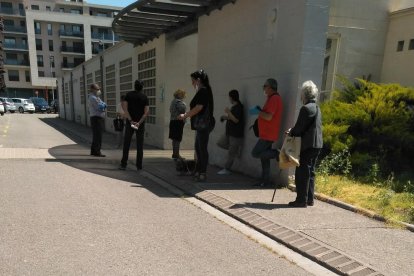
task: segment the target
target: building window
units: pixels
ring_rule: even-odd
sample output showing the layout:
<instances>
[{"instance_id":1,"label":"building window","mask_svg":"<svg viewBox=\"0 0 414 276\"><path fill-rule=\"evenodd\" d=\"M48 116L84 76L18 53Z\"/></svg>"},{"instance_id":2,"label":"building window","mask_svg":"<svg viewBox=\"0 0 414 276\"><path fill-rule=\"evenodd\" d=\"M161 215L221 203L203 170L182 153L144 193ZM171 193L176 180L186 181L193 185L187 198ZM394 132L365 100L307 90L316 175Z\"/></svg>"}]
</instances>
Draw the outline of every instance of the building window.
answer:
<instances>
[{"instance_id":1,"label":"building window","mask_svg":"<svg viewBox=\"0 0 414 276\"><path fill-rule=\"evenodd\" d=\"M56 76L55 72L52 72L52 77L55 78Z\"/></svg>"},{"instance_id":2,"label":"building window","mask_svg":"<svg viewBox=\"0 0 414 276\"><path fill-rule=\"evenodd\" d=\"M41 23L39 22L35 22L35 34L41 34Z\"/></svg>"},{"instance_id":3,"label":"building window","mask_svg":"<svg viewBox=\"0 0 414 276\"><path fill-rule=\"evenodd\" d=\"M21 22L20 20L20 26L22 27L26 27L26 22L22 20Z\"/></svg>"},{"instance_id":4,"label":"building window","mask_svg":"<svg viewBox=\"0 0 414 276\"><path fill-rule=\"evenodd\" d=\"M54 49L53 44L53 40L49 40L49 51L53 51Z\"/></svg>"},{"instance_id":5,"label":"building window","mask_svg":"<svg viewBox=\"0 0 414 276\"><path fill-rule=\"evenodd\" d=\"M9 46L13 46L16 45L16 39L11 37L5 37L4 40L4 44L7 46L5 47Z\"/></svg>"},{"instance_id":6,"label":"building window","mask_svg":"<svg viewBox=\"0 0 414 276\"><path fill-rule=\"evenodd\" d=\"M79 88L80 94L80 100L82 105L86 104L85 103L85 84L83 74L80 78L80 83L79 81L80 86L80 90Z\"/></svg>"},{"instance_id":7,"label":"building window","mask_svg":"<svg viewBox=\"0 0 414 276\"><path fill-rule=\"evenodd\" d=\"M51 7L50 6L46 6L46 11L51 11Z\"/></svg>"},{"instance_id":8,"label":"building window","mask_svg":"<svg viewBox=\"0 0 414 276\"><path fill-rule=\"evenodd\" d=\"M25 76L26 82L30 82L31 80L30 76L30 72L29 71L25 71Z\"/></svg>"},{"instance_id":9,"label":"building window","mask_svg":"<svg viewBox=\"0 0 414 276\"><path fill-rule=\"evenodd\" d=\"M147 123L152 124L156 124L156 52L155 48L148 51L142 53L138 55L138 79L142 80L144 84L143 92L147 95L149 103L149 108L150 112L146 120ZM121 69L120 72L121 75Z\"/></svg>"},{"instance_id":10,"label":"building window","mask_svg":"<svg viewBox=\"0 0 414 276\"><path fill-rule=\"evenodd\" d=\"M86 87L87 87L86 91L88 91L89 88L93 82L93 73L90 73L86 75ZM83 91L84 93L81 93L84 95L81 95L81 103L85 103L85 91Z\"/></svg>"},{"instance_id":11,"label":"building window","mask_svg":"<svg viewBox=\"0 0 414 276\"><path fill-rule=\"evenodd\" d=\"M73 25L72 28L73 35L74 34L78 35L82 33L82 29L81 26L77 25Z\"/></svg>"},{"instance_id":12,"label":"building window","mask_svg":"<svg viewBox=\"0 0 414 276\"><path fill-rule=\"evenodd\" d=\"M55 63L54 56L51 56L49 57L50 63L51 68L55 68Z\"/></svg>"},{"instance_id":13,"label":"building window","mask_svg":"<svg viewBox=\"0 0 414 276\"><path fill-rule=\"evenodd\" d=\"M403 51L404 47L404 41L398 41L397 50L397 52L399 52Z\"/></svg>"},{"instance_id":14,"label":"building window","mask_svg":"<svg viewBox=\"0 0 414 276\"><path fill-rule=\"evenodd\" d=\"M15 70L8 70L8 73L9 81L19 81L19 71Z\"/></svg>"},{"instance_id":15,"label":"building window","mask_svg":"<svg viewBox=\"0 0 414 276\"><path fill-rule=\"evenodd\" d=\"M108 106L107 109L107 116L111 118L115 118L116 114L116 70L115 63L111 65L106 67L105 70L105 84L106 102ZM122 92L121 90L121 95L123 95Z\"/></svg>"},{"instance_id":16,"label":"building window","mask_svg":"<svg viewBox=\"0 0 414 276\"><path fill-rule=\"evenodd\" d=\"M36 50L41 51L42 51L42 40L40 39L36 39Z\"/></svg>"},{"instance_id":17,"label":"building window","mask_svg":"<svg viewBox=\"0 0 414 276\"><path fill-rule=\"evenodd\" d=\"M14 26L14 21L12 20L8 20L4 19L3 22L4 26Z\"/></svg>"},{"instance_id":18,"label":"building window","mask_svg":"<svg viewBox=\"0 0 414 276\"><path fill-rule=\"evenodd\" d=\"M43 60L43 56L41 55L37 55L37 63L38 67L43 67L44 65Z\"/></svg>"},{"instance_id":19,"label":"building window","mask_svg":"<svg viewBox=\"0 0 414 276\"><path fill-rule=\"evenodd\" d=\"M409 43L409 48L407 49L411 50L414 50L414 39L411 39Z\"/></svg>"},{"instance_id":20,"label":"building window","mask_svg":"<svg viewBox=\"0 0 414 276\"><path fill-rule=\"evenodd\" d=\"M71 13L74 14L81 14L81 11L77 9L71 9Z\"/></svg>"},{"instance_id":21,"label":"building window","mask_svg":"<svg viewBox=\"0 0 414 276\"><path fill-rule=\"evenodd\" d=\"M44 71L38 71L38 76L40 77L44 77L45 75Z\"/></svg>"},{"instance_id":22,"label":"building window","mask_svg":"<svg viewBox=\"0 0 414 276\"><path fill-rule=\"evenodd\" d=\"M101 17L108 17L107 13L98 12L96 15L96 16Z\"/></svg>"},{"instance_id":23,"label":"building window","mask_svg":"<svg viewBox=\"0 0 414 276\"><path fill-rule=\"evenodd\" d=\"M39 10L39 6L37 5L31 5L31 9L34 10Z\"/></svg>"},{"instance_id":24,"label":"building window","mask_svg":"<svg viewBox=\"0 0 414 276\"><path fill-rule=\"evenodd\" d=\"M47 29L48 35L52 35L52 24L50 23L47 24Z\"/></svg>"}]
</instances>

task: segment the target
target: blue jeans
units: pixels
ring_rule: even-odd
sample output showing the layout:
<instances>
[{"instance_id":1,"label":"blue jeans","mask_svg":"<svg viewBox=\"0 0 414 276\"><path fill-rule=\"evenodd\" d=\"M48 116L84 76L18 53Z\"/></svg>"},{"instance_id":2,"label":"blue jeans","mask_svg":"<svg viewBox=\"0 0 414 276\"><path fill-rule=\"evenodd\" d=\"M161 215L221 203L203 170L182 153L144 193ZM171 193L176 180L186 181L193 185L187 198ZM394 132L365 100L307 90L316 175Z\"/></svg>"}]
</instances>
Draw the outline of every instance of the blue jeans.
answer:
<instances>
[{"instance_id":1,"label":"blue jeans","mask_svg":"<svg viewBox=\"0 0 414 276\"><path fill-rule=\"evenodd\" d=\"M278 159L279 151L275 149L272 149L272 147L273 141L270 141L259 139L256 144L252 151L252 156L255 158L259 158L261 159L262 171L262 178L263 182L266 186L271 184L270 177L270 159Z\"/></svg>"}]
</instances>

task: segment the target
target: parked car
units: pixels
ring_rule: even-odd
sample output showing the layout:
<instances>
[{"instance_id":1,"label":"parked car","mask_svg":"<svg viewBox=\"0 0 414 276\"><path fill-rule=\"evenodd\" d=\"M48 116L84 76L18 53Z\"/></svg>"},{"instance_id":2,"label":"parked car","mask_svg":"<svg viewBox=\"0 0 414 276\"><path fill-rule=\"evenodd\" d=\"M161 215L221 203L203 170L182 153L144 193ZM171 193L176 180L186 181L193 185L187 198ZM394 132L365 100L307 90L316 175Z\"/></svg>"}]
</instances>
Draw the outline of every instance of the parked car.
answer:
<instances>
[{"instance_id":1,"label":"parked car","mask_svg":"<svg viewBox=\"0 0 414 276\"><path fill-rule=\"evenodd\" d=\"M52 100L52 102L50 104L51 112L56 113L60 112L59 111L59 101L57 100Z\"/></svg>"},{"instance_id":2,"label":"parked car","mask_svg":"<svg viewBox=\"0 0 414 276\"><path fill-rule=\"evenodd\" d=\"M12 100L15 104L17 109L20 113L28 112L30 113L34 113L35 111L35 107L32 101L28 99L20 98L12 98Z\"/></svg>"},{"instance_id":3,"label":"parked car","mask_svg":"<svg viewBox=\"0 0 414 276\"><path fill-rule=\"evenodd\" d=\"M4 106L1 104L0 105L0 115L3 116L5 112Z\"/></svg>"},{"instance_id":4,"label":"parked car","mask_svg":"<svg viewBox=\"0 0 414 276\"><path fill-rule=\"evenodd\" d=\"M14 103L10 98L0 97L0 101L4 107L4 112L10 111L8 112L13 113L17 110L15 109L17 109Z\"/></svg>"},{"instance_id":5,"label":"parked car","mask_svg":"<svg viewBox=\"0 0 414 276\"><path fill-rule=\"evenodd\" d=\"M41 97L31 97L30 99L33 103L35 107L35 112L39 112L43 113L45 112L50 113L51 111L50 107L45 99Z\"/></svg>"}]
</instances>

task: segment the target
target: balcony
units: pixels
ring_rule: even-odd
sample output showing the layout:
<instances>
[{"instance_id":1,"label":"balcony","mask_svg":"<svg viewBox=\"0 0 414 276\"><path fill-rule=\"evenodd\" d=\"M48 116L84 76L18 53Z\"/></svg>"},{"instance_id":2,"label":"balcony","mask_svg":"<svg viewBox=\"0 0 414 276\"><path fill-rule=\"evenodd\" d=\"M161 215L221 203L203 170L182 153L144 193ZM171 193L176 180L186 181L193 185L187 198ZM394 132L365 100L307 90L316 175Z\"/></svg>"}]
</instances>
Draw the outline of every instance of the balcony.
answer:
<instances>
[{"instance_id":1,"label":"balcony","mask_svg":"<svg viewBox=\"0 0 414 276\"><path fill-rule=\"evenodd\" d=\"M9 50L18 51L28 51L28 46L27 44L15 43L5 43L4 42L3 47L5 51Z\"/></svg>"},{"instance_id":2,"label":"balcony","mask_svg":"<svg viewBox=\"0 0 414 276\"><path fill-rule=\"evenodd\" d=\"M84 33L82 32L76 32L60 30L59 29L59 33L60 37L65 37L78 38L83 39L84 35Z\"/></svg>"},{"instance_id":3,"label":"balcony","mask_svg":"<svg viewBox=\"0 0 414 276\"><path fill-rule=\"evenodd\" d=\"M75 64L73 63L71 63L63 62L61 65L62 70L73 70L71 69L75 68Z\"/></svg>"},{"instance_id":4,"label":"balcony","mask_svg":"<svg viewBox=\"0 0 414 276\"><path fill-rule=\"evenodd\" d=\"M26 67L30 66L30 65L29 61L25 60L18 60L10 59L6 59L5 61L5 65L19 66L23 66Z\"/></svg>"},{"instance_id":5,"label":"balcony","mask_svg":"<svg viewBox=\"0 0 414 276\"><path fill-rule=\"evenodd\" d=\"M113 34L96 33L93 33L91 34L92 40L101 40L101 41L105 40L110 41L118 41L120 40L118 35L114 35L114 37L113 38Z\"/></svg>"},{"instance_id":6,"label":"balcony","mask_svg":"<svg viewBox=\"0 0 414 276\"><path fill-rule=\"evenodd\" d=\"M71 54L80 55L84 55L84 53L85 53L83 48L73 47L65 46L61 46L60 49L62 54Z\"/></svg>"},{"instance_id":7,"label":"balcony","mask_svg":"<svg viewBox=\"0 0 414 276\"><path fill-rule=\"evenodd\" d=\"M14 33L27 34L27 30L26 27L17 26L13 26L5 25L4 28L4 33Z\"/></svg>"},{"instance_id":8,"label":"balcony","mask_svg":"<svg viewBox=\"0 0 414 276\"><path fill-rule=\"evenodd\" d=\"M9 8L2 7L1 9L0 7L0 14L7 15L26 16L25 15L25 10L21 9L17 9Z\"/></svg>"}]
</instances>

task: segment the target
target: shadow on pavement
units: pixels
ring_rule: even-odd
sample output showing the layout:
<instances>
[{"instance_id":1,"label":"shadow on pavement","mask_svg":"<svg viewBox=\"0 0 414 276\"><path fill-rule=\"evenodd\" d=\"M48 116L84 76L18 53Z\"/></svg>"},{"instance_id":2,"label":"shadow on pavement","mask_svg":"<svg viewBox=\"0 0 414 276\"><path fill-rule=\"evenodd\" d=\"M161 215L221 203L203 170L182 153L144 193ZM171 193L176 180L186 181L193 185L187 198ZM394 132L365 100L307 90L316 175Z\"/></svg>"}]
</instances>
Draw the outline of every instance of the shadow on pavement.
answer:
<instances>
[{"instance_id":1,"label":"shadow on pavement","mask_svg":"<svg viewBox=\"0 0 414 276\"><path fill-rule=\"evenodd\" d=\"M293 208L286 204L281 204L263 203L259 203L261 202L255 203L251 203L247 202L245 203L237 203L230 207L230 209L247 208L256 209L271 210L276 209L280 209Z\"/></svg>"},{"instance_id":2,"label":"shadow on pavement","mask_svg":"<svg viewBox=\"0 0 414 276\"><path fill-rule=\"evenodd\" d=\"M117 159L103 158L93 157L84 153L89 151L88 147L76 144L66 145L59 146L49 149L49 154L57 159L46 159L46 162L58 162L79 170L114 179L119 180L121 185L128 184L132 188L144 188L156 195L160 197L177 197L172 194L154 182L144 177L142 177L138 171L130 169L124 171L118 170L119 160Z\"/></svg>"}]
</instances>

